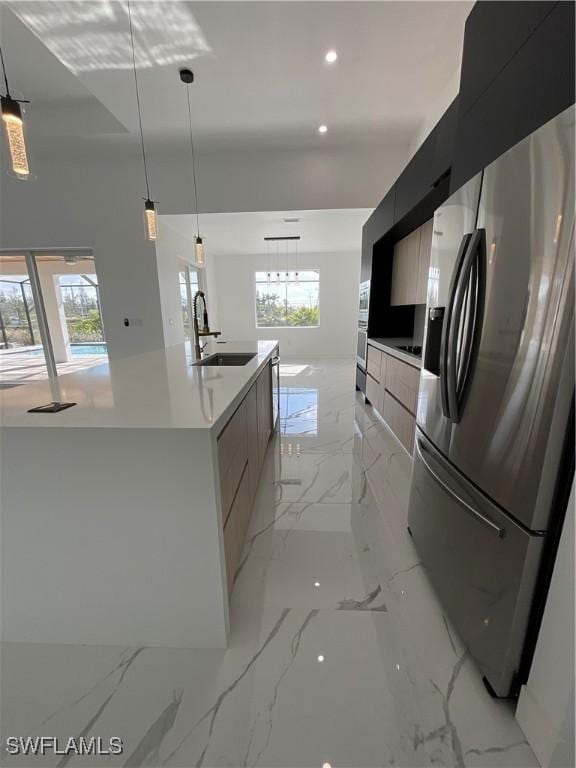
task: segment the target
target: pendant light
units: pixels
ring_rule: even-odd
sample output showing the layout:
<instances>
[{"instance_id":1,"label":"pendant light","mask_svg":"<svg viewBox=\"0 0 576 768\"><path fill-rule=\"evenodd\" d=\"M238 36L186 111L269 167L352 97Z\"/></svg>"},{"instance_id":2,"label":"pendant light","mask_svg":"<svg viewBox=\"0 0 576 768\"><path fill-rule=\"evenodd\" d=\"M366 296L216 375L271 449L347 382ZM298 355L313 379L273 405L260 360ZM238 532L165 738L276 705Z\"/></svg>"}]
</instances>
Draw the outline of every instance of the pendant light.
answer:
<instances>
[{"instance_id":1,"label":"pendant light","mask_svg":"<svg viewBox=\"0 0 576 768\"><path fill-rule=\"evenodd\" d=\"M156 241L158 236L157 215L154 201L150 199L148 172L144 141L137 72L133 29L130 0L127 0L128 15L132 54L134 79L139 125L141 147L147 195L144 204L144 214L145 234L147 241Z\"/></svg>"},{"instance_id":2,"label":"pendant light","mask_svg":"<svg viewBox=\"0 0 576 768\"><path fill-rule=\"evenodd\" d=\"M186 85L188 115L193 181L194 188L195 206L196 224L197 234L195 240L195 261L197 265L201 267L205 266L205 249L203 240L200 234L199 223L198 191L193 134L189 86L194 82L194 76L191 70L184 68L179 73L181 81Z\"/></svg>"},{"instance_id":3,"label":"pendant light","mask_svg":"<svg viewBox=\"0 0 576 768\"><path fill-rule=\"evenodd\" d=\"M298 240L296 240L295 243L295 283L298 287L299 283L299 278L298 257Z\"/></svg>"},{"instance_id":4,"label":"pendant light","mask_svg":"<svg viewBox=\"0 0 576 768\"><path fill-rule=\"evenodd\" d=\"M25 180L30 177L30 173L24 131L21 103L28 103L27 100L13 99L10 93L3 53L0 46L0 57L2 65L6 91L5 95L0 96L0 103L2 116L6 129L11 161L11 171L20 179Z\"/></svg>"}]
</instances>

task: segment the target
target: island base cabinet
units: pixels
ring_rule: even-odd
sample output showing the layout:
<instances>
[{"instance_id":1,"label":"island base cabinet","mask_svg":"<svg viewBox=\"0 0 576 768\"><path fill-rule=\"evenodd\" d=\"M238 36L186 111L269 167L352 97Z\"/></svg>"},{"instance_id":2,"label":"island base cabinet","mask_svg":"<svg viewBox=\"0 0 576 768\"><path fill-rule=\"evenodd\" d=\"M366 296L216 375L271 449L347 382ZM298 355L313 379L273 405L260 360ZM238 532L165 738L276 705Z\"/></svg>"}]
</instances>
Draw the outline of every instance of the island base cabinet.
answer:
<instances>
[{"instance_id":1,"label":"island base cabinet","mask_svg":"<svg viewBox=\"0 0 576 768\"><path fill-rule=\"evenodd\" d=\"M229 514L224 526L224 544L228 591L231 592L235 576L241 557L245 538L249 522L251 509L251 503L249 473L246 466Z\"/></svg>"},{"instance_id":2,"label":"island base cabinet","mask_svg":"<svg viewBox=\"0 0 576 768\"><path fill-rule=\"evenodd\" d=\"M250 389L246 397L247 415L248 451L248 466L250 489L250 495L251 501L254 501L257 491L260 472L258 433L257 385L255 382Z\"/></svg>"},{"instance_id":3,"label":"island base cabinet","mask_svg":"<svg viewBox=\"0 0 576 768\"><path fill-rule=\"evenodd\" d=\"M257 407L259 462L261 465L262 463L272 431L272 384L271 367L269 363L258 378L256 383L257 391Z\"/></svg>"},{"instance_id":4,"label":"island base cabinet","mask_svg":"<svg viewBox=\"0 0 576 768\"><path fill-rule=\"evenodd\" d=\"M224 545L228 594L232 590L234 579L240 560L266 450L273 430L272 419L272 383L271 366L269 362L258 377L237 409L218 436L217 446L219 462L221 512L224 531Z\"/></svg>"}]
</instances>

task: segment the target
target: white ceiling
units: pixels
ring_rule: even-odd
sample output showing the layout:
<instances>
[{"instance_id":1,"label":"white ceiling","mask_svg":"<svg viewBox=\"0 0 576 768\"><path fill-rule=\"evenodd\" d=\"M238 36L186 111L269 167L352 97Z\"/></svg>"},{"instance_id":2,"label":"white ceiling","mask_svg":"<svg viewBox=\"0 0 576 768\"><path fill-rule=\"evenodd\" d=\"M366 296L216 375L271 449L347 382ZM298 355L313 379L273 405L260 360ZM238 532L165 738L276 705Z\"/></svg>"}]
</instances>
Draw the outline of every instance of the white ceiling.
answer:
<instances>
[{"instance_id":1,"label":"white ceiling","mask_svg":"<svg viewBox=\"0 0 576 768\"><path fill-rule=\"evenodd\" d=\"M191 66L197 79L192 88L194 122L198 143L207 146L346 144L403 135L409 140L459 65L464 24L472 2L183 2L175 0L132 0L145 135L150 141L183 140L187 130L186 94L177 74L180 66ZM27 114L33 130L54 135L58 130L58 111L66 103L66 120L60 120L63 136L72 130L121 135L125 129L135 132L137 120L125 3L112 0L34 1L9 2L14 14L2 6L2 42L12 86L32 101ZM324 61L324 53L332 47L339 52L339 60L331 66ZM317 134L318 124L327 123L329 131L324 137Z\"/></svg>"},{"instance_id":2,"label":"white ceiling","mask_svg":"<svg viewBox=\"0 0 576 768\"><path fill-rule=\"evenodd\" d=\"M264 254L269 250L263 237L270 236L301 235L297 246L299 253L336 252L360 252L362 227L372 210L367 208L354 209L229 213L201 214L200 227L209 256L232 255L236 256ZM160 238L165 225L192 240L196 234L196 221L193 215L160 215ZM275 256L277 246L279 254L293 253L295 246L293 240L286 243L270 244L270 253ZM288 219L300 219L296 222L284 222Z\"/></svg>"}]
</instances>

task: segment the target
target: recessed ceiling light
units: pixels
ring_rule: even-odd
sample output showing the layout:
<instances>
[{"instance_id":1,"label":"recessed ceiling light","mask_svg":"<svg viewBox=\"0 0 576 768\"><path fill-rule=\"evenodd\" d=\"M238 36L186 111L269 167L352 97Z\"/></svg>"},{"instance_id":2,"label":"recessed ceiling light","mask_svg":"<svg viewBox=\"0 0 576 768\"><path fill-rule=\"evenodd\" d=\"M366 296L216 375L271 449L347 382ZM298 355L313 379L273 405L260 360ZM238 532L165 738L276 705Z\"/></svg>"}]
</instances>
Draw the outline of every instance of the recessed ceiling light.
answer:
<instances>
[{"instance_id":1,"label":"recessed ceiling light","mask_svg":"<svg viewBox=\"0 0 576 768\"><path fill-rule=\"evenodd\" d=\"M326 53L325 58L326 62L330 63L334 63L338 58L338 53L334 50L330 50Z\"/></svg>"},{"instance_id":2,"label":"recessed ceiling light","mask_svg":"<svg viewBox=\"0 0 576 768\"><path fill-rule=\"evenodd\" d=\"M316 587L320 587L320 582L315 582L314 585Z\"/></svg>"},{"instance_id":3,"label":"recessed ceiling light","mask_svg":"<svg viewBox=\"0 0 576 768\"><path fill-rule=\"evenodd\" d=\"M324 661L325 657L322 655L318 655L317 659L320 663Z\"/></svg>"},{"instance_id":4,"label":"recessed ceiling light","mask_svg":"<svg viewBox=\"0 0 576 768\"><path fill-rule=\"evenodd\" d=\"M324 134L327 133L328 128L327 127L325 124L323 124L319 126L318 131L320 134Z\"/></svg>"}]
</instances>

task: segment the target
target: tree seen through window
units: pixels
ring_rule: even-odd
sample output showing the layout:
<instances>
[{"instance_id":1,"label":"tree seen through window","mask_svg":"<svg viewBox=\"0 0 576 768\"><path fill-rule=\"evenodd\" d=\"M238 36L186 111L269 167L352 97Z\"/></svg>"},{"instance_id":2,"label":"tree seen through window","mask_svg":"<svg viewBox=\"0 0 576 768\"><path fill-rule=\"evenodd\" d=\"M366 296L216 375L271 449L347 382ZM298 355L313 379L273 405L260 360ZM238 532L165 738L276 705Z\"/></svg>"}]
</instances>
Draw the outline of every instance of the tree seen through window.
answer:
<instances>
[{"instance_id":1,"label":"tree seen through window","mask_svg":"<svg viewBox=\"0 0 576 768\"><path fill-rule=\"evenodd\" d=\"M298 273L294 272L256 272L255 276L256 298L256 327L319 327L319 270L306 270Z\"/></svg>"}]
</instances>

